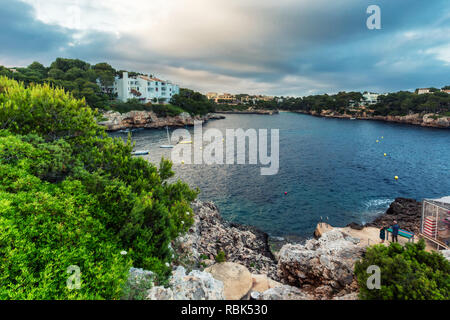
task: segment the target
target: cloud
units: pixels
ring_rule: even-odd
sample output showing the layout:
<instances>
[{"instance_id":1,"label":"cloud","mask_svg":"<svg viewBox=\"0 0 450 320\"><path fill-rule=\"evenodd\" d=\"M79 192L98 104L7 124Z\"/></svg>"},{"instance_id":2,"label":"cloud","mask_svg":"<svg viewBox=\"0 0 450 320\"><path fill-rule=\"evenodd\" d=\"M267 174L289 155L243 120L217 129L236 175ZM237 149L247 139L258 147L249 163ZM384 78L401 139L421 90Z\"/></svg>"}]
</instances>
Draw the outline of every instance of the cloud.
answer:
<instances>
[{"instance_id":1,"label":"cloud","mask_svg":"<svg viewBox=\"0 0 450 320\"><path fill-rule=\"evenodd\" d=\"M138 0L127 2L120 0L24 0L7 2L8 15L15 18L6 21L0 20L0 27L6 27L11 34L1 42L7 44L0 53L0 59L32 61L46 53L44 63L58 56L75 57L93 62L108 61L118 69L123 68L158 74L188 87L203 91L255 92L276 95L298 95L345 90L368 90L391 91L419 86L442 85L448 80L449 64L449 26L450 10L447 0L436 0L424 6L421 0L378 0L382 15L382 30L370 30L366 29L366 8L374 1L364 0L220 0L154 0L150 1ZM34 42L28 39L39 39Z\"/></svg>"}]
</instances>

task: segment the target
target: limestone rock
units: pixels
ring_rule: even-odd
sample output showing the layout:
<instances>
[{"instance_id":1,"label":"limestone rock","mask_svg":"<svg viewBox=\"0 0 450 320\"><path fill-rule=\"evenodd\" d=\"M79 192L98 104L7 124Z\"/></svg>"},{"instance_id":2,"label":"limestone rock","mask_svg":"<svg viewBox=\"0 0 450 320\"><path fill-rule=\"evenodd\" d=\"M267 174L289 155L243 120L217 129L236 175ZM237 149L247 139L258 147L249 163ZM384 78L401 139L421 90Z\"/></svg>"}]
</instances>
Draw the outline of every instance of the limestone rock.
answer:
<instances>
[{"instance_id":1,"label":"limestone rock","mask_svg":"<svg viewBox=\"0 0 450 320\"><path fill-rule=\"evenodd\" d=\"M245 298L249 293L253 285L252 276L248 269L240 264L228 262L216 264L204 270L211 273L214 278L222 282L224 286L224 293L225 299L230 300L239 300Z\"/></svg>"},{"instance_id":2,"label":"limestone rock","mask_svg":"<svg viewBox=\"0 0 450 320\"><path fill-rule=\"evenodd\" d=\"M253 291L260 292L260 293L265 291L271 288L282 286L282 284L269 278L265 275L257 275L253 274L252 277L252 286L251 290Z\"/></svg>"},{"instance_id":3,"label":"limestone rock","mask_svg":"<svg viewBox=\"0 0 450 320\"><path fill-rule=\"evenodd\" d=\"M450 250L443 250L439 252L442 253L445 258L449 261L450 261Z\"/></svg>"},{"instance_id":4,"label":"limestone rock","mask_svg":"<svg viewBox=\"0 0 450 320\"><path fill-rule=\"evenodd\" d=\"M277 263L270 249L268 242L268 235L254 228L227 222L223 220L217 207L213 202L202 202L197 200L191 204L194 211L194 223L186 235L177 238L174 248L178 255L188 255L199 264L208 266L213 261L220 251L225 252L227 262L235 262L243 265L251 272L255 274L267 274L270 279L278 280L277 271Z\"/></svg>"},{"instance_id":5,"label":"limestone rock","mask_svg":"<svg viewBox=\"0 0 450 320\"><path fill-rule=\"evenodd\" d=\"M341 231L334 229L323 234L319 240L312 239L307 241L304 245L296 244L286 244L280 251L278 265L278 272L284 283L302 288L307 284L311 291L317 290L316 294L318 298L330 298L339 292L354 291L356 282L353 272L355 262L361 258L365 248L359 246L353 242L346 239L344 234Z\"/></svg>"},{"instance_id":6,"label":"limestone rock","mask_svg":"<svg viewBox=\"0 0 450 320\"><path fill-rule=\"evenodd\" d=\"M224 286L222 282L216 279L209 273L195 270L186 275L186 270L180 266L174 271L169 283L170 287L166 288L159 286L152 287L147 293L147 300L224 300Z\"/></svg>"},{"instance_id":7,"label":"limestone rock","mask_svg":"<svg viewBox=\"0 0 450 320\"><path fill-rule=\"evenodd\" d=\"M315 297L303 291L298 288L286 285L281 285L267 290L261 293L253 294L252 297L258 300L313 300Z\"/></svg>"},{"instance_id":8,"label":"limestone rock","mask_svg":"<svg viewBox=\"0 0 450 320\"><path fill-rule=\"evenodd\" d=\"M324 233L333 229L334 228L330 225L326 223L322 222L319 222L314 232L314 237L317 239L319 239L322 235Z\"/></svg>"},{"instance_id":9,"label":"limestone rock","mask_svg":"<svg viewBox=\"0 0 450 320\"><path fill-rule=\"evenodd\" d=\"M189 125L194 125L194 121L199 121L204 122L210 120L226 118L224 116L213 114L209 114L202 116L196 116L192 117L189 113L184 112L176 116L170 117L159 117L152 111L131 111L123 114L113 111L109 111L102 114L102 121L99 122L99 125L105 126L107 131L113 131L134 128L164 128L165 126L178 127L183 127Z\"/></svg>"}]
</instances>

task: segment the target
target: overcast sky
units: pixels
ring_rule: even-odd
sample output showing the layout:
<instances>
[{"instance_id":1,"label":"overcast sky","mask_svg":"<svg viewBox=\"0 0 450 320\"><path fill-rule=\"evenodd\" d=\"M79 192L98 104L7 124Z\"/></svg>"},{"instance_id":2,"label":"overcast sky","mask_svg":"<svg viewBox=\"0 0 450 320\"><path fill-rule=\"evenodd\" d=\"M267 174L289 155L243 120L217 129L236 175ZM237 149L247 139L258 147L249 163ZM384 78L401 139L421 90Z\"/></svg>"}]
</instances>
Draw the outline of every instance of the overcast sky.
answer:
<instances>
[{"instance_id":1,"label":"overcast sky","mask_svg":"<svg viewBox=\"0 0 450 320\"><path fill-rule=\"evenodd\" d=\"M401 90L413 90L418 87L450 85L450 0L171 0L0 0L0 65L13 66L25 66L36 60L47 65L57 57L78 58L92 63L107 62L116 68L150 73L204 93L209 91L220 92L300 96L319 93L334 93L344 90L387 92ZM376 3L381 9L381 30L370 30L366 27L367 7Z\"/></svg>"}]
</instances>

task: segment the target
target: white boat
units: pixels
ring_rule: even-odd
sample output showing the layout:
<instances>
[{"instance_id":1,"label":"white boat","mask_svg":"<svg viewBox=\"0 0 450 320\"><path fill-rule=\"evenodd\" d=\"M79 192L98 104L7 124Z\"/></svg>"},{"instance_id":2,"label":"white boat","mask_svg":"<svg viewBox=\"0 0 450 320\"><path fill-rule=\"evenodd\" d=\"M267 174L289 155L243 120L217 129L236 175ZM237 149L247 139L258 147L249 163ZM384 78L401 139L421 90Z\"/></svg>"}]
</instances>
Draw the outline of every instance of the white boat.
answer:
<instances>
[{"instance_id":1,"label":"white boat","mask_svg":"<svg viewBox=\"0 0 450 320\"><path fill-rule=\"evenodd\" d=\"M133 154L131 155L136 155L134 156L141 155L145 155L149 154L149 150L139 150L131 153Z\"/></svg>"},{"instance_id":2,"label":"white boat","mask_svg":"<svg viewBox=\"0 0 450 320\"><path fill-rule=\"evenodd\" d=\"M350 120L356 120L356 118L352 118L354 117L350 118Z\"/></svg>"},{"instance_id":3,"label":"white boat","mask_svg":"<svg viewBox=\"0 0 450 320\"><path fill-rule=\"evenodd\" d=\"M169 144L167 145L161 145L160 148L171 148L175 147L171 144L170 136L169 133L168 126L166 126L167 134L167 136Z\"/></svg>"}]
</instances>

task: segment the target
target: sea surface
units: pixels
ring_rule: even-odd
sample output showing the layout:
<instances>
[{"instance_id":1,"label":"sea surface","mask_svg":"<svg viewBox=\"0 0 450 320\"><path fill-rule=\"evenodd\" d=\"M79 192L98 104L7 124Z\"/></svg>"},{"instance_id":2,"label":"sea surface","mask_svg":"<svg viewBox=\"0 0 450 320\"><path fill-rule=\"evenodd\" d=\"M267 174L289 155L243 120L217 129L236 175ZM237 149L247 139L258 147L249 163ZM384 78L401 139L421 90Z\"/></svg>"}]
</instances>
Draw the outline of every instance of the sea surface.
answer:
<instances>
[{"instance_id":1,"label":"sea surface","mask_svg":"<svg viewBox=\"0 0 450 320\"><path fill-rule=\"evenodd\" d=\"M223 132L227 129L279 129L280 166L278 174L270 176L261 176L260 165L193 165L183 164L174 165L176 177L201 190L199 199L213 201L219 206L222 216L228 220L257 227L273 236L286 236L309 238L320 220L326 221L335 226L344 226L351 222L366 223L385 211L396 197L405 197L419 199L440 197L450 195L450 130L417 127L415 126L373 121L321 118L300 114L283 112L277 115L242 115L228 114L224 120L213 120L204 125L202 129L216 128ZM172 149L160 149L160 145L168 143L166 130L142 130L133 132L132 138L136 144L136 150L150 150L150 155L144 157L154 163L158 163L161 157L170 158ZM126 139L127 133L113 133L110 135ZM192 135L194 128L188 128Z\"/></svg>"}]
</instances>

